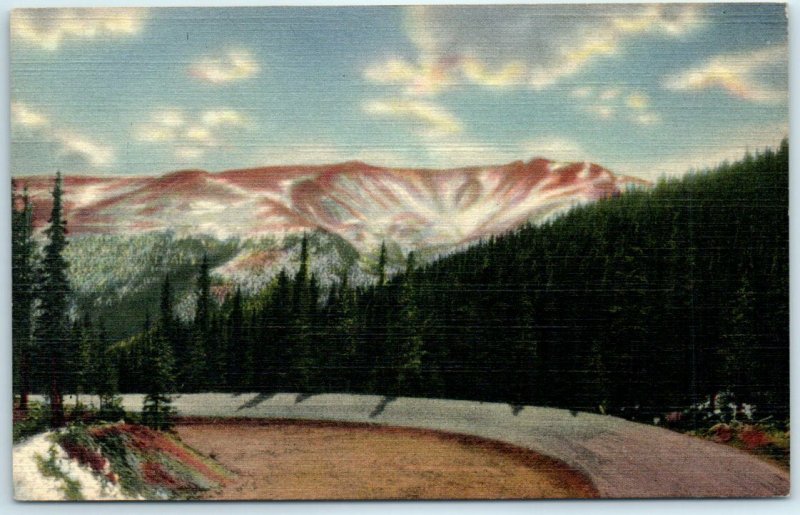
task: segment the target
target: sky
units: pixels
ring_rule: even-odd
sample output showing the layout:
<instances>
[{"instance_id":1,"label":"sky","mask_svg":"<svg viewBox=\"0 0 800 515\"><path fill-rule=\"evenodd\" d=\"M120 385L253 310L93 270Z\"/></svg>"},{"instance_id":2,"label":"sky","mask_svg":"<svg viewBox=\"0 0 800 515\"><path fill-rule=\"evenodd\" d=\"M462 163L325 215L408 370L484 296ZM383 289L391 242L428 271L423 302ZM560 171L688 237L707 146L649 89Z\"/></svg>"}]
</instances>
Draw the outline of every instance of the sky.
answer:
<instances>
[{"instance_id":1,"label":"sky","mask_svg":"<svg viewBox=\"0 0 800 515\"><path fill-rule=\"evenodd\" d=\"M196 167L211 171L279 164L319 164L358 160L381 166L440 168L496 164L541 157L562 161L592 161L618 172L654 179L662 175L678 175L778 143L788 132L787 22L782 4L600 4L596 5L332 7L259 8L21 9L11 15L11 154L13 175L50 174L143 175Z\"/></svg>"}]
</instances>

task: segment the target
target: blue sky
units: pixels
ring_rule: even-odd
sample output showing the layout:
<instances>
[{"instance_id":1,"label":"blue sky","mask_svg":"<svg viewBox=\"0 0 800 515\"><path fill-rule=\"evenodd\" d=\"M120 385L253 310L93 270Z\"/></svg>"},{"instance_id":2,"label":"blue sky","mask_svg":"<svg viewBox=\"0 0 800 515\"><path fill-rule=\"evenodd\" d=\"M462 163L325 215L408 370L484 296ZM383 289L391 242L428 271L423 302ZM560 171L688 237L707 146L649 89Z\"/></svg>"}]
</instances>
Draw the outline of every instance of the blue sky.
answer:
<instances>
[{"instance_id":1,"label":"blue sky","mask_svg":"<svg viewBox=\"0 0 800 515\"><path fill-rule=\"evenodd\" d=\"M620 172L651 178L712 164L779 141L788 131L787 78L787 25L782 4L744 4L602 5L590 6L281 8L204 8L88 10L16 10L12 16L12 174L17 175L62 172L93 174L159 174L182 168L217 170L275 164L328 163L357 159L379 165L440 168L505 162L541 156L559 160L590 160Z\"/></svg>"}]
</instances>

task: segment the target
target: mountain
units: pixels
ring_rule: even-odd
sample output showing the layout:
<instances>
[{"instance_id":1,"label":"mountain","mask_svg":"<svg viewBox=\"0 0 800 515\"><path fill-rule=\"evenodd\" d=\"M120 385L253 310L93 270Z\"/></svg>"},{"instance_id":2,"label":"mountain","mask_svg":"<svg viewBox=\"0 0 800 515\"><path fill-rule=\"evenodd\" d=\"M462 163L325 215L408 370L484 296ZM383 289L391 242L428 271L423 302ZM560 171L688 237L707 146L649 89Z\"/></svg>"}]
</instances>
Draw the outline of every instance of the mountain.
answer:
<instances>
[{"instance_id":1,"label":"mountain","mask_svg":"<svg viewBox=\"0 0 800 515\"><path fill-rule=\"evenodd\" d=\"M224 298L234 284L253 295L270 282L282 268L293 274L296 270L302 234L308 234L312 271L324 289L346 275L351 285L372 283L381 241L388 245L388 273L401 270L408 250L417 250L421 263L491 235L506 232L528 221L539 222L574 205L609 196L643 181L614 174L598 165L586 163L561 164L541 159L501 166L438 170L379 168L355 161L333 165L258 168L211 173L199 170L186 170L155 177L105 177L65 176L64 181L64 206L70 240L66 253L77 312L102 316L112 337L123 337L138 331L148 309L158 305L160 283L168 272L176 295L176 307L183 318L191 317L194 309L193 290L197 267L205 254L209 258L216 297ZM52 177L18 177L19 187L27 186L34 208L34 224L39 231L46 226L51 207Z\"/></svg>"},{"instance_id":2,"label":"mountain","mask_svg":"<svg viewBox=\"0 0 800 515\"><path fill-rule=\"evenodd\" d=\"M218 239L237 238L248 239L321 229L344 239L360 251L373 250L382 240L393 241L405 250L453 247L506 231L528 221L537 221L576 204L609 196L640 180L616 175L598 165L586 163L557 163L540 158L524 163L520 161L501 166L437 170L379 168L356 161L333 165L256 168L213 173L197 170L185 170L158 177L66 177L65 182L65 212L71 234L135 234L166 230L180 236L211 236ZM50 209L49 190L52 178L32 177L19 180L28 186L35 208L35 225L44 226Z\"/></svg>"}]
</instances>

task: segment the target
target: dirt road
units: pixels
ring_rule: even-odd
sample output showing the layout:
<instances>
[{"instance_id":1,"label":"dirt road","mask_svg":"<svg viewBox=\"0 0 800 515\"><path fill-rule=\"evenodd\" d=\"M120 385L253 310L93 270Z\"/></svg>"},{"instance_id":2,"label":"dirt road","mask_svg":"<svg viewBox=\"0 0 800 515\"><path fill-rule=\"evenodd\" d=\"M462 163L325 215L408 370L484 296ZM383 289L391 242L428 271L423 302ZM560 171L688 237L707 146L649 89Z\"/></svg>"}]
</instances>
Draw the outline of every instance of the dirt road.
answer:
<instances>
[{"instance_id":1,"label":"dirt road","mask_svg":"<svg viewBox=\"0 0 800 515\"><path fill-rule=\"evenodd\" d=\"M348 421L400 427L414 427L482 437L519 446L558 460L579 471L589 478L601 497L620 498L655 497L756 497L789 495L789 476L786 471L739 450L659 428L627 421L618 418L556 409L481 402L336 394L307 395L282 393L278 394L191 394L176 396L174 405L180 415L206 417L240 417ZM142 395L125 395L124 400L125 409L141 410Z\"/></svg>"},{"instance_id":2,"label":"dirt road","mask_svg":"<svg viewBox=\"0 0 800 515\"><path fill-rule=\"evenodd\" d=\"M597 493L587 479L553 460L524 449L478 439L416 429L303 421L252 421L240 423L218 422L175 426L183 441L203 453L212 455L223 465L237 474L221 491L211 492L205 497L216 500L381 499L482 499L575 498L596 497Z\"/></svg>"}]
</instances>

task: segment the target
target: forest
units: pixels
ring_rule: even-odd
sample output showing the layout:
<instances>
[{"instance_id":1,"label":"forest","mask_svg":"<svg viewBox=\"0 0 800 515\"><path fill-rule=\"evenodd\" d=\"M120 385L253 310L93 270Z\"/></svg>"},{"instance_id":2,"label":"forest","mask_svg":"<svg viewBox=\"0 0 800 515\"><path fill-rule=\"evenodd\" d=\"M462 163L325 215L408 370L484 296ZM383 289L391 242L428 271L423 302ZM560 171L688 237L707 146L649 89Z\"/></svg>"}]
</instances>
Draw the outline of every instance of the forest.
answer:
<instances>
[{"instance_id":1,"label":"forest","mask_svg":"<svg viewBox=\"0 0 800 515\"><path fill-rule=\"evenodd\" d=\"M109 338L102 318L70 309L71 288L65 276L66 221L61 219L60 201L55 201L44 248L39 250L32 232L28 199L15 190L13 220L13 301L14 387L21 404L30 392L46 393L57 404L63 392L93 393L110 403L119 392L146 393L156 416L173 392L344 392L480 400L594 411L642 420L687 407L720 392L731 392L738 401L755 404L761 414L788 418L789 382L789 305L788 140L778 148L678 178L664 178L651 188L638 188L586 205L538 225L529 224L427 263L419 263L411 252L402 272L388 274L385 245L377 263L373 285L350 285L346 277L324 289L309 265L325 257L312 255L304 237L296 273L284 271L255 295L235 289L220 304L211 293L210 263L205 258L194 275L195 311L190 321L177 316L171 276L163 276L160 299L135 336L118 341ZM62 194L58 177L53 199Z\"/></svg>"}]
</instances>

